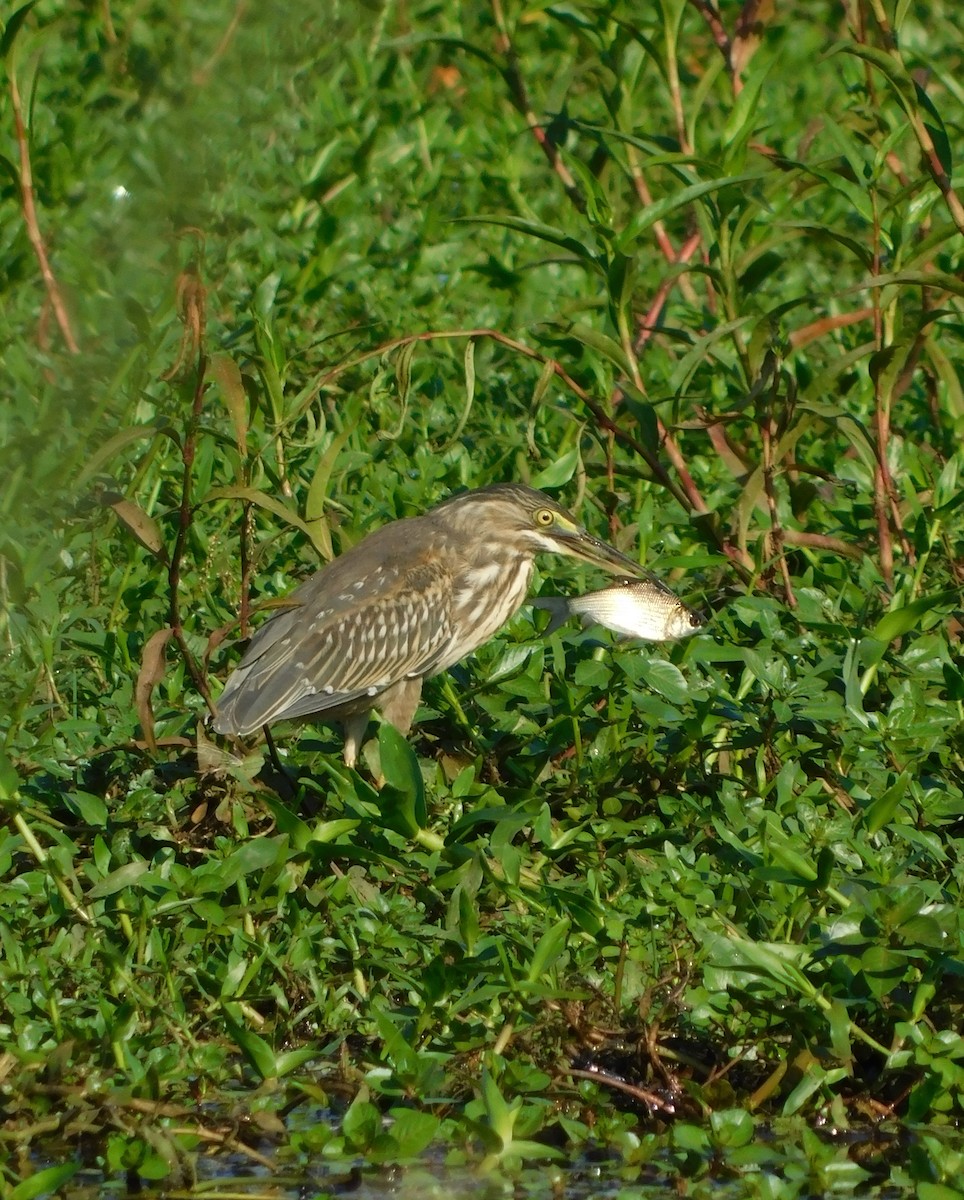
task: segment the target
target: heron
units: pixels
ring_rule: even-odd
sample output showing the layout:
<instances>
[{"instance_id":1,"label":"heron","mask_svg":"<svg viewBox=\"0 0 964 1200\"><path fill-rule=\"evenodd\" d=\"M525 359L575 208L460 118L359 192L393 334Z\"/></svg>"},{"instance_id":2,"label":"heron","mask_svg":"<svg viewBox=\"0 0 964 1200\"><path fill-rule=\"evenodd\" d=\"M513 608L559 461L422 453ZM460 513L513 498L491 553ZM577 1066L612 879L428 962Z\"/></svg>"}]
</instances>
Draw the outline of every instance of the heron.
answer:
<instances>
[{"instance_id":1,"label":"heron","mask_svg":"<svg viewBox=\"0 0 964 1200\"><path fill-rule=\"evenodd\" d=\"M257 630L219 697L212 727L220 733L242 738L277 721L297 718L342 722L344 729L344 762L353 768L373 710L407 736L418 707L423 681L446 670L492 637L526 600L537 554L566 555L621 576L645 574L638 564L588 532L571 514L544 493L516 483L500 483L455 495L420 516L398 519L375 530L300 585L288 596L288 603Z\"/></svg>"}]
</instances>

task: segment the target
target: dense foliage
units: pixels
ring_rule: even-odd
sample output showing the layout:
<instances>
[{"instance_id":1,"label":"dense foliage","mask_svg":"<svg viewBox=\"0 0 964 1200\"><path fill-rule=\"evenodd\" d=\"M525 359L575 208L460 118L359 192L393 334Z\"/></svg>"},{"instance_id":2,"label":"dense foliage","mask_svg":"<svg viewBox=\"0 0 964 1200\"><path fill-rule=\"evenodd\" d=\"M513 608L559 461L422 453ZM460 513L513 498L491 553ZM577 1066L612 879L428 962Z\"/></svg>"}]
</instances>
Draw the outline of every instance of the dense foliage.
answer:
<instances>
[{"instance_id":1,"label":"dense foliage","mask_svg":"<svg viewBox=\"0 0 964 1200\"><path fill-rule=\"evenodd\" d=\"M84 1168L146 1180L187 1174L195 1153L220 1145L297 1170L314 1160L387 1164L434 1153L509 1174L600 1144L614 1155L627 1197L639 1181L686 1176L693 1195L731 1178L738 1194L794 1196L883 1183L937 1200L959 1194L964 1099L962 662L962 232L952 150L962 144L962 55L956 6L942 0L792 4L598 0L525 7L512 0L271 5L41 0L6 17L0 109L2 324L0 607L0 947L0 1194L27 1200ZM319 726L281 743L287 777L205 734L203 720L258 609L375 525L500 478L541 486L713 617L691 640L656 649L569 626L546 637L544 617L525 608L491 644L427 688L411 746L381 727L382 789L341 765L337 733ZM570 563L542 560L538 586L571 595L603 581Z\"/></svg>"}]
</instances>

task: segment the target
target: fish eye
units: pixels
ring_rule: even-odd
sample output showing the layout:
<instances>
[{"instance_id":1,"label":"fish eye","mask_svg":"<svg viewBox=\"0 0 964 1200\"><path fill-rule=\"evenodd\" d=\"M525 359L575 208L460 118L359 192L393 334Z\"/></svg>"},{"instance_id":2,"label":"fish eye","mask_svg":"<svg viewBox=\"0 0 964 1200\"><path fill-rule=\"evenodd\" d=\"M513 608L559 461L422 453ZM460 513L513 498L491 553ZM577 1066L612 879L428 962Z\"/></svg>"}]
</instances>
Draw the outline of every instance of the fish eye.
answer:
<instances>
[{"instance_id":1,"label":"fish eye","mask_svg":"<svg viewBox=\"0 0 964 1200\"><path fill-rule=\"evenodd\" d=\"M555 520L555 515L551 510L543 508L536 511L534 515L535 524L545 527L552 525Z\"/></svg>"}]
</instances>

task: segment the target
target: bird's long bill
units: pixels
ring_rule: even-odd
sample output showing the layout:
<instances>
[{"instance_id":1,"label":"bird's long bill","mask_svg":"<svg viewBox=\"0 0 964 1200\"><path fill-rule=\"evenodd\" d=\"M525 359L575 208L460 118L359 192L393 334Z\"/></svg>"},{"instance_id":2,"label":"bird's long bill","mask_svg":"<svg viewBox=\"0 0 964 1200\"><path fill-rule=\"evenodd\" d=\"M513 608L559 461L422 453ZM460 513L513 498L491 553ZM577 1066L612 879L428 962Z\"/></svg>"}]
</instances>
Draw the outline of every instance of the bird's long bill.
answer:
<instances>
[{"instance_id":1,"label":"bird's long bill","mask_svg":"<svg viewBox=\"0 0 964 1200\"><path fill-rule=\"evenodd\" d=\"M643 567L607 544L583 531L576 531L571 535L559 537L561 549L573 556L614 574L623 574L635 577L646 577L647 573Z\"/></svg>"}]
</instances>

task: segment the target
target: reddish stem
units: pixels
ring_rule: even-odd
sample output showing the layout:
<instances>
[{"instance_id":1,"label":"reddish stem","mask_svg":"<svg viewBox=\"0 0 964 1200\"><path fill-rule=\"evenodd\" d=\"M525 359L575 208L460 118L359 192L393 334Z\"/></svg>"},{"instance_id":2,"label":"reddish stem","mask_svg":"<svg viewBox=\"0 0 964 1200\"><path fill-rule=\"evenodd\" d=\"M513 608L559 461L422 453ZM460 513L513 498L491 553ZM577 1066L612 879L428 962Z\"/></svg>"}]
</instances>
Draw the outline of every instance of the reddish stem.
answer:
<instances>
[{"instance_id":1,"label":"reddish stem","mask_svg":"<svg viewBox=\"0 0 964 1200\"><path fill-rule=\"evenodd\" d=\"M23 216L29 239L36 255L51 307L69 352L73 354L79 353L79 347L74 335L65 303L49 260L40 230L36 209L28 140L22 113L21 99L15 73L10 70L10 92L20 164L19 178Z\"/></svg>"}]
</instances>

